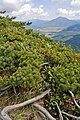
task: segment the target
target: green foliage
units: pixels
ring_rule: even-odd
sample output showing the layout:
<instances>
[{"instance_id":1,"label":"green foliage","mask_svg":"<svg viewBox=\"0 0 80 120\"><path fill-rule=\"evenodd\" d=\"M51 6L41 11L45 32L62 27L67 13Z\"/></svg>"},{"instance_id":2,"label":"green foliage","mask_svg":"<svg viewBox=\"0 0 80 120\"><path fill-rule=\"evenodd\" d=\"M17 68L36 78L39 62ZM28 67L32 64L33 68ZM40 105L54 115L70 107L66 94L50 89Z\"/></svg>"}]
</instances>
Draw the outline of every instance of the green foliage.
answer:
<instances>
[{"instance_id":1,"label":"green foliage","mask_svg":"<svg viewBox=\"0 0 80 120\"><path fill-rule=\"evenodd\" d=\"M50 111L52 111L55 107L52 100L56 100L62 109L66 109L63 107L67 105L64 104L67 103L69 99L68 90L70 90L76 94L76 95L80 95L79 90L80 92L80 68L79 55L75 55L71 49L67 47L62 43L56 42L49 38L44 35L40 35L39 33L34 32L30 29L25 29L23 26L27 23L23 22L20 22L12 21L12 18L6 17L7 18L3 17L4 18L0 18L0 88L1 88L10 84L17 88L22 88L27 90L32 89L37 90L43 87L46 89L46 87L50 87L52 91L51 94L50 98L48 102L47 106ZM50 62L52 66L46 66L41 67L41 64L46 62ZM71 106L70 109L74 111L76 108ZM41 76L42 73L42 78Z\"/></svg>"},{"instance_id":2,"label":"green foliage","mask_svg":"<svg viewBox=\"0 0 80 120\"><path fill-rule=\"evenodd\" d=\"M80 68L79 55L75 54L76 55L71 55L73 54L69 51L66 51L65 53L65 49L62 53L58 52L54 58L52 54L52 56L53 58L51 62L53 64L49 66L44 66L42 69L42 77L48 84L49 82L49 87L50 87L52 92L51 93L50 99L47 102L46 106L51 113L52 114L53 114L52 110L56 111L56 108L54 103L53 102L53 101L57 101L61 109L67 111L67 112L71 112L73 111L75 115L80 115L79 111L76 108L73 104L72 100L70 100L70 96L68 91L71 90L75 95L80 96ZM77 102L79 102L80 99L79 98ZM54 116L55 114L57 112L54 112Z\"/></svg>"},{"instance_id":3,"label":"green foliage","mask_svg":"<svg viewBox=\"0 0 80 120\"><path fill-rule=\"evenodd\" d=\"M33 22L27 22L27 24L29 27L32 23Z\"/></svg>"}]
</instances>

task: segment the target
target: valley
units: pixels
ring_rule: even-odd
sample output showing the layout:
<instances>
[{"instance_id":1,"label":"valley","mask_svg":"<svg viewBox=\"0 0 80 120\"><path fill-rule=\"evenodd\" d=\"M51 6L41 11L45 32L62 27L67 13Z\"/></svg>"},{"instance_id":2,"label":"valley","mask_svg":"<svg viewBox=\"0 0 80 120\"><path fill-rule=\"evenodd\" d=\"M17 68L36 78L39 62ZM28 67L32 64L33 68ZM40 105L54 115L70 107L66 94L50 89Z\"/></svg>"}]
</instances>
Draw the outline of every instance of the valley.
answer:
<instances>
[{"instance_id":1,"label":"valley","mask_svg":"<svg viewBox=\"0 0 80 120\"><path fill-rule=\"evenodd\" d=\"M80 21L78 20L79 21L75 20L70 20L66 18L62 17L58 17L58 18L48 21L45 21L39 20L39 23L38 20L35 20L35 22L33 21L31 26L29 28L33 29L33 30L42 34L46 34L44 35L48 36L57 41L63 42L68 45L72 47L76 52L79 52L80 50L80 38L79 40L80 32ZM76 40L75 38L76 35Z\"/></svg>"},{"instance_id":2,"label":"valley","mask_svg":"<svg viewBox=\"0 0 80 120\"><path fill-rule=\"evenodd\" d=\"M57 27L46 27L48 28L44 28L34 29L37 31L42 34L45 34L47 36L51 37L51 38L57 34L55 33L57 33L63 30L63 28Z\"/></svg>"}]
</instances>

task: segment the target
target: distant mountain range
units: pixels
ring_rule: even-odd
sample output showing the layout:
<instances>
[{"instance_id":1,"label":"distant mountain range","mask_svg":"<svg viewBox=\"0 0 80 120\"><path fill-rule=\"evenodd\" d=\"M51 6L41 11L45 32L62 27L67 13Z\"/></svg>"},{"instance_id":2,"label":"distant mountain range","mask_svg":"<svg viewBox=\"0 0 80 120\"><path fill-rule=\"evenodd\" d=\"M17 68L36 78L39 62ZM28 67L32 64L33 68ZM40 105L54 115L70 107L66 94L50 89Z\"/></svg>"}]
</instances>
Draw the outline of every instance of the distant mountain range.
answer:
<instances>
[{"instance_id":1,"label":"distant mountain range","mask_svg":"<svg viewBox=\"0 0 80 120\"><path fill-rule=\"evenodd\" d=\"M51 37L54 39L58 41L62 41L66 43L68 45L69 45L74 49L76 50L74 51L80 52L80 23L77 23L77 24L70 26L67 28L61 31L56 33L55 36Z\"/></svg>"},{"instance_id":2,"label":"distant mountain range","mask_svg":"<svg viewBox=\"0 0 80 120\"><path fill-rule=\"evenodd\" d=\"M39 28L43 26L44 24L48 22L48 20L43 20L35 19L31 19L33 20L28 20L33 23L28 27L35 29L33 28Z\"/></svg>"},{"instance_id":3,"label":"distant mountain range","mask_svg":"<svg viewBox=\"0 0 80 120\"><path fill-rule=\"evenodd\" d=\"M75 24L79 23L79 21L75 20L70 20L64 17L58 17L58 18L50 20L51 21L43 20L37 20L39 19L30 20L28 21L32 22L32 26L31 24L30 28L34 28L32 29L36 28L40 28L53 27L68 27Z\"/></svg>"},{"instance_id":4,"label":"distant mountain range","mask_svg":"<svg viewBox=\"0 0 80 120\"><path fill-rule=\"evenodd\" d=\"M79 23L73 25L63 30L66 31L80 31L80 22L78 20Z\"/></svg>"},{"instance_id":5,"label":"distant mountain range","mask_svg":"<svg viewBox=\"0 0 80 120\"><path fill-rule=\"evenodd\" d=\"M66 44L71 46L76 52L80 52L80 34L76 35L75 35L70 39L64 42L66 43Z\"/></svg>"},{"instance_id":6,"label":"distant mountain range","mask_svg":"<svg viewBox=\"0 0 80 120\"><path fill-rule=\"evenodd\" d=\"M70 20L64 17L59 17L57 18L49 21L45 20L37 20L39 19L34 20L30 20L28 21L33 22L31 23L33 24L28 27L34 29L43 34L49 35L50 37L57 41L65 42L67 45L72 45L70 46L78 52L80 52L80 20Z\"/></svg>"},{"instance_id":7,"label":"distant mountain range","mask_svg":"<svg viewBox=\"0 0 80 120\"><path fill-rule=\"evenodd\" d=\"M68 40L74 36L75 35L79 34L80 32L80 23L76 23L78 24L75 24L66 28L59 32L56 32L55 36L51 37L59 41L63 41L63 42Z\"/></svg>"}]
</instances>

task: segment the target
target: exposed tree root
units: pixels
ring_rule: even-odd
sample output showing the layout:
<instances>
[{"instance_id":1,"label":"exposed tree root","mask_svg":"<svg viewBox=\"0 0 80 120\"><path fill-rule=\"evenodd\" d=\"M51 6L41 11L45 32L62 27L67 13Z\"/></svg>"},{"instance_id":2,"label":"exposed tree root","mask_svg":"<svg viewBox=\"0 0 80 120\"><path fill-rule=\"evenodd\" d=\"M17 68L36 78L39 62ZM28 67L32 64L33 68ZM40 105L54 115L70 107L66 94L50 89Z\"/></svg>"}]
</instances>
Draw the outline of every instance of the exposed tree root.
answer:
<instances>
[{"instance_id":1,"label":"exposed tree root","mask_svg":"<svg viewBox=\"0 0 80 120\"><path fill-rule=\"evenodd\" d=\"M50 120L56 120L56 119L52 117L48 111L43 107L37 104L34 104L35 107L44 114L45 114L46 117Z\"/></svg>"},{"instance_id":2,"label":"exposed tree root","mask_svg":"<svg viewBox=\"0 0 80 120\"><path fill-rule=\"evenodd\" d=\"M0 120L13 120L8 116L8 112L14 109L16 109L24 106L27 105L31 104L41 99L46 95L50 93L51 90L49 90L51 89L47 90L40 95L39 95L36 97L30 99L22 103L18 104L5 107L1 112L0 116ZM63 120L64 117L66 120L70 120L67 118L71 118L76 120L80 120L80 117L75 116L67 113L66 112L62 112L59 107L58 103L56 101L52 101L56 104L58 110L59 116L59 120ZM57 119L53 117L45 108L40 105L36 104L33 104L33 106L39 110L39 112L44 119L48 118L50 120L55 120ZM80 109L80 107L76 101L74 95L70 90L69 92L70 94L73 99L74 102L78 109ZM7 88L0 90L0 91L4 91L3 92L7 89L8 89L8 86Z\"/></svg>"},{"instance_id":3,"label":"exposed tree root","mask_svg":"<svg viewBox=\"0 0 80 120\"><path fill-rule=\"evenodd\" d=\"M38 96L28 100L22 103L18 104L5 107L1 112L1 116L2 115L4 119L2 120L11 120L11 119L8 115L7 113L12 110L15 109L19 108L32 103L42 98L50 92L50 89L44 92L40 95L38 95Z\"/></svg>"},{"instance_id":4,"label":"exposed tree root","mask_svg":"<svg viewBox=\"0 0 80 120\"><path fill-rule=\"evenodd\" d=\"M3 94L4 96L4 93L12 88L12 85L10 85L6 87L1 89L0 90L0 98Z\"/></svg>"},{"instance_id":5,"label":"exposed tree root","mask_svg":"<svg viewBox=\"0 0 80 120\"><path fill-rule=\"evenodd\" d=\"M52 63L50 62L46 62L40 65L41 66L50 65L51 67Z\"/></svg>"},{"instance_id":6,"label":"exposed tree root","mask_svg":"<svg viewBox=\"0 0 80 120\"><path fill-rule=\"evenodd\" d=\"M59 114L59 120L63 120L62 112L61 111L57 102L55 101L53 102L56 104Z\"/></svg>"},{"instance_id":7,"label":"exposed tree root","mask_svg":"<svg viewBox=\"0 0 80 120\"><path fill-rule=\"evenodd\" d=\"M69 93L70 93L73 100L78 109L80 109L80 107L76 101L74 95L70 90Z\"/></svg>"},{"instance_id":8,"label":"exposed tree root","mask_svg":"<svg viewBox=\"0 0 80 120\"><path fill-rule=\"evenodd\" d=\"M4 88L0 89L0 93L1 92L8 90L13 86L11 85L8 86Z\"/></svg>"},{"instance_id":9,"label":"exposed tree root","mask_svg":"<svg viewBox=\"0 0 80 120\"><path fill-rule=\"evenodd\" d=\"M67 113L65 112L61 112L68 117L78 120L80 120L80 117L75 116Z\"/></svg>"},{"instance_id":10,"label":"exposed tree root","mask_svg":"<svg viewBox=\"0 0 80 120\"><path fill-rule=\"evenodd\" d=\"M45 120L46 120L46 117L42 112L38 111L39 115Z\"/></svg>"}]
</instances>

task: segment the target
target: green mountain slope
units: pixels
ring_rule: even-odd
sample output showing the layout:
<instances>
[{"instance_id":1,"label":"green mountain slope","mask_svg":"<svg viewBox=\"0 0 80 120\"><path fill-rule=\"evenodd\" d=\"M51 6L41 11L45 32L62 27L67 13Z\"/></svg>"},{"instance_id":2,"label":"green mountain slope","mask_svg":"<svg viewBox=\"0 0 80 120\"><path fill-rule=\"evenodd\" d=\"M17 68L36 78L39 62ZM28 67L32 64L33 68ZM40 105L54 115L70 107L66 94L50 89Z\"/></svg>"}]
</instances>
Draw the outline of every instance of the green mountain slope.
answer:
<instances>
[{"instance_id":1,"label":"green mountain slope","mask_svg":"<svg viewBox=\"0 0 80 120\"><path fill-rule=\"evenodd\" d=\"M72 54L72 51L64 46L64 45L58 43L43 35L40 35L37 33L32 32L32 30L25 29L22 25L26 24L22 22L17 22L13 21L12 23L11 19L7 18L2 18L4 19L0 19L1 28L0 33L0 73L2 81L5 81L5 85L10 84L14 85L15 86L24 87L35 86L35 84L38 85L38 81L39 83L42 79L40 75L40 66L42 63L54 60L55 64L56 62L56 60L60 59L59 56L56 55L59 53L64 54L64 57L62 58L62 62L65 63L66 57L67 57L65 53L66 52L68 52L68 55ZM7 80L7 81L5 80L6 78ZM4 86L4 82L3 83ZM1 83L0 85L2 85ZM54 53L56 54L53 54ZM67 61L68 63L68 60ZM33 84L30 84L31 83Z\"/></svg>"},{"instance_id":2,"label":"green mountain slope","mask_svg":"<svg viewBox=\"0 0 80 120\"><path fill-rule=\"evenodd\" d=\"M80 52L80 34L76 35L75 35L70 39L64 42L66 43L66 44L71 46L76 52Z\"/></svg>"},{"instance_id":3,"label":"green mountain slope","mask_svg":"<svg viewBox=\"0 0 80 120\"><path fill-rule=\"evenodd\" d=\"M62 41L69 45L71 45L72 48L75 49L76 52L80 51L80 46L79 48L80 44L80 38L79 40L80 36L80 24L79 23L74 25L73 25L59 32L55 33L55 36L51 37L54 39L58 41Z\"/></svg>"},{"instance_id":4,"label":"green mountain slope","mask_svg":"<svg viewBox=\"0 0 80 120\"><path fill-rule=\"evenodd\" d=\"M48 37L44 36L46 35L41 35L29 29L25 29L23 26L27 23L21 22L12 21L12 19L7 17L1 17L0 20L0 89L8 85L12 85L14 89L14 90L21 91L21 90L26 92L27 90L28 94L31 94L31 97L35 96L38 94L40 89L42 91L49 88L51 88L51 93L49 97L50 98L45 98L46 100L45 104L47 109L55 116L57 117L57 115L55 115L56 111L55 104L54 106L53 101L57 101L61 109L65 111L65 108L70 114L74 113L74 115L80 115L80 111L75 109L77 108L71 105L73 105L72 103L68 103L70 99L69 100L70 96L68 93L69 89L70 90L76 94L74 95L80 96L80 67L79 56L77 60L77 58L75 54L72 50L72 49L67 47L62 43L57 42ZM70 109L68 109L66 104L70 104ZM32 93L32 95L30 91L34 91ZM53 112L53 107L54 109L54 115ZM48 64L45 63L47 62Z\"/></svg>"}]
</instances>

